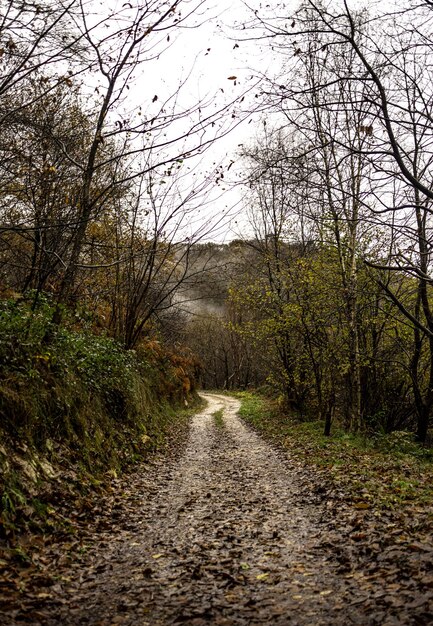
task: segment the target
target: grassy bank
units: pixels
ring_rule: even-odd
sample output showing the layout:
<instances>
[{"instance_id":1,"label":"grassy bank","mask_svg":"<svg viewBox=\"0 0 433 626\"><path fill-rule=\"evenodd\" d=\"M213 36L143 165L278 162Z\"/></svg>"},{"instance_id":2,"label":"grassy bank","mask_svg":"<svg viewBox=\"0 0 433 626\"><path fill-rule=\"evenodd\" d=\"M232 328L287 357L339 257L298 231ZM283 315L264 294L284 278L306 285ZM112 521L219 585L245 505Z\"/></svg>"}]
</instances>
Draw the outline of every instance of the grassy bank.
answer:
<instances>
[{"instance_id":1,"label":"grassy bank","mask_svg":"<svg viewBox=\"0 0 433 626\"><path fill-rule=\"evenodd\" d=\"M433 500L433 451L422 447L415 443L410 433L397 432L387 435L378 435L373 438L351 435L335 427L331 437L323 436L323 424L319 422L307 422L301 423L282 414L272 402L264 397L248 393L238 393L242 403L240 415L255 428L289 451L291 458L298 463L314 468L323 482L327 482L344 491L344 496L356 510L410 508L421 506L426 512Z\"/></svg>"},{"instance_id":2,"label":"grassy bank","mask_svg":"<svg viewBox=\"0 0 433 626\"><path fill-rule=\"evenodd\" d=\"M324 437L322 423L300 423L283 414L266 398L249 394L239 394L242 401L241 415L248 423L287 451L290 468L287 479L297 481L299 502L320 511L320 529L327 536L326 545L332 554L337 556L341 572L350 577L356 574L361 588L371 589L376 584L378 594L382 593L391 615L396 609L393 593L397 593L399 606L411 605L413 589L417 589L417 610L421 611L419 623L431 623L431 614L420 609L430 596L433 583L432 571L433 491L433 466L430 451L417 446L406 432L372 438L348 435L334 426L332 437Z\"/></svg>"},{"instance_id":3,"label":"grassy bank","mask_svg":"<svg viewBox=\"0 0 433 626\"><path fill-rule=\"evenodd\" d=\"M66 509L91 491L102 489L106 479L117 475L134 462L142 459L151 451L162 447L169 432L181 426L187 415L185 408L198 400L194 392L194 363L187 358L169 353L156 340L144 342L134 351L127 351L115 340L103 334L98 334L75 316L65 313L63 326L50 328L53 310L50 300L42 299L34 309L26 299L2 301L0 315L0 536L9 542L19 533L68 525Z\"/></svg>"}]
</instances>

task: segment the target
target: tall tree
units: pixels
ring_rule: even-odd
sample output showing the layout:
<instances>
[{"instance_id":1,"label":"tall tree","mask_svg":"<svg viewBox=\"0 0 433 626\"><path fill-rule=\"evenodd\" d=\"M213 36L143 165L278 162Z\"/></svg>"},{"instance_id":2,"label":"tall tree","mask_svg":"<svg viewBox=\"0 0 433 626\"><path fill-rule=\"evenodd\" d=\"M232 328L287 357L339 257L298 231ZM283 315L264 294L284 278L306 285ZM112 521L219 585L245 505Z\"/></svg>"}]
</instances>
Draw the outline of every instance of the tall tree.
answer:
<instances>
[{"instance_id":1,"label":"tall tree","mask_svg":"<svg viewBox=\"0 0 433 626\"><path fill-rule=\"evenodd\" d=\"M403 272L419 281L419 306L412 308L394 292L387 281L379 283L414 328L414 352L416 356L421 334L431 342L431 317L428 293L431 283L428 273L428 252L430 248L429 205L432 197L431 180L431 70L432 22L431 3L427 2L379 6L369 11L356 11L344 0L337 6L311 0L306 0L288 21L262 15L257 24L263 36L271 39L272 45L286 55L286 76L299 76L299 69L319 59L321 71L315 71L316 81L282 81L281 76L270 91L274 99L285 102L292 121L298 122L307 102L313 103L313 110L320 112L320 120L345 119L349 122L343 134L339 125L316 124L316 143L321 143L322 164L326 164L328 154L337 153L333 166L335 172L350 163L351 177L343 179L346 187L339 206L344 207L348 200L356 212L365 203L370 210L361 217L363 225L375 224L391 243L389 261L368 254L364 255L370 263L387 271ZM431 410L432 379L429 374L425 383L421 383L423 400L418 403L418 438L424 440ZM350 232L354 243L358 238L359 215L343 210L348 238L345 243L347 250L351 251ZM355 313L353 262L345 264L348 269L348 307ZM352 332L351 368L356 372L356 334ZM329 196L332 190L342 186L340 177L335 181L326 181L325 188ZM417 375L414 392L421 381ZM371 245L364 252L371 252Z\"/></svg>"}]
</instances>

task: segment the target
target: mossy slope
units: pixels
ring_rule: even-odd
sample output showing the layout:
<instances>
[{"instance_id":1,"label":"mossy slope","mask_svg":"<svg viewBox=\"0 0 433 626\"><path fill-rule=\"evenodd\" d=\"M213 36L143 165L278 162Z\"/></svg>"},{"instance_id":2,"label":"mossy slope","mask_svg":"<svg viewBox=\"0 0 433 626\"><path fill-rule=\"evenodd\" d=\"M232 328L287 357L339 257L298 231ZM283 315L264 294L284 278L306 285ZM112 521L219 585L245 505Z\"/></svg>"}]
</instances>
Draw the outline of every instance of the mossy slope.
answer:
<instances>
[{"instance_id":1,"label":"mossy slope","mask_svg":"<svg viewBox=\"0 0 433 626\"><path fill-rule=\"evenodd\" d=\"M120 472L127 466L163 444L165 436L181 414L177 409L196 400L194 375L196 366L193 359L169 353L157 340L143 342L136 351L126 351L116 340L104 335L98 335L75 319L65 316L65 323L46 338L53 310L48 300L41 301L34 311L24 299L3 302L0 314L0 489L1 506L0 531L4 538L23 528L37 527L47 516L53 503L77 496L103 483L105 475Z\"/></svg>"}]
</instances>

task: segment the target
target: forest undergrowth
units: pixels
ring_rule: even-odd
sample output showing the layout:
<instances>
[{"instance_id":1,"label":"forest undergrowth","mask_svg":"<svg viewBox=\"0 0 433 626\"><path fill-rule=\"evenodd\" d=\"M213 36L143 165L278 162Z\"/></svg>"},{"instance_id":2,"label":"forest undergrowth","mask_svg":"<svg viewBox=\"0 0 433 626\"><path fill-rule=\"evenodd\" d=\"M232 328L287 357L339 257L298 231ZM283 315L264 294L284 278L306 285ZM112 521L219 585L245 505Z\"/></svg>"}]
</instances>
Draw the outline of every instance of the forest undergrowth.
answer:
<instances>
[{"instance_id":1,"label":"forest undergrowth","mask_svg":"<svg viewBox=\"0 0 433 626\"><path fill-rule=\"evenodd\" d=\"M63 323L58 327L52 324L54 306L49 297L41 297L35 305L29 298L20 297L1 302L0 315L0 476L0 544L3 548L2 565L10 558L29 559L22 537L37 534L74 533L77 522L91 509L90 501L102 495L119 475L167 444L167 434L184 427L191 407L198 404L195 387L193 359L171 353L156 339L142 341L135 350L125 350L120 343L92 325L84 313L63 311Z\"/></svg>"}]
</instances>

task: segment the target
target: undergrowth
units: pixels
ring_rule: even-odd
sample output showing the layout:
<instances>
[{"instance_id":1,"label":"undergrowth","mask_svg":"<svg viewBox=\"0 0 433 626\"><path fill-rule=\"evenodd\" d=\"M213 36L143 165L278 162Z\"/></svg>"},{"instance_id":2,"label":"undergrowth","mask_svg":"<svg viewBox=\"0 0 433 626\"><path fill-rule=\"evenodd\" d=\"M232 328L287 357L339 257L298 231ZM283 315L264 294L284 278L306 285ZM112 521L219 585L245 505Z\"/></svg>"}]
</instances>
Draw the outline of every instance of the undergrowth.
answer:
<instances>
[{"instance_id":1,"label":"undergrowth","mask_svg":"<svg viewBox=\"0 0 433 626\"><path fill-rule=\"evenodd\" d=\"M97 488L102 484L107 472L115 475L147 453L164 445L167 432L178 418L180 409L197 399L194 393L194 363L183 356L170 354L156 341L143 342L136 350L125 350L119 342L104 334L96 334L73 315L64 312L64 321L60 327L51 327L53 305L48 297L41 297L33 309L31 301L23 298L0 302L0 537L10 535L24 527L28 529L53 522L49 503Z\"/></svg>"},{"instance_id":2,"label":"undergrowth","mask_svg":"<svg viewBox=\"0 0 433 626\"><path fill-rule=\"evenodd\" d=\"M212 415L214 419L214 423L215 425L218 429L222 429L224 428L224 424L223 413L224 413L223 409L219 409L218 411L215 411Z\"/></svg>"},{"instance_id":3,"label":"undergrowth","mask_svg":"<svg viewBox=\"0 0 433 626\"><path fill-rule=\"evenodd\" d=\"M332 436L328 437L323 435L323 422L298 422L295 418L282 414L278 406L265 397L247 392L240 392L235 395L241 399L240 415L255 428L289 451L291 456L295 460L317 468L332 481L350 491L356 508L368 508L372 506L384 508L430 504L433 496L433 459L432 450L424 448L416 443L410 433L400 432L377 436L371 438L363 435L348 434L334 425Z\"/></svg>"}]
</instances>

